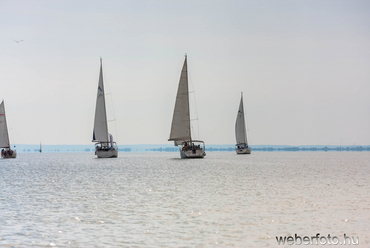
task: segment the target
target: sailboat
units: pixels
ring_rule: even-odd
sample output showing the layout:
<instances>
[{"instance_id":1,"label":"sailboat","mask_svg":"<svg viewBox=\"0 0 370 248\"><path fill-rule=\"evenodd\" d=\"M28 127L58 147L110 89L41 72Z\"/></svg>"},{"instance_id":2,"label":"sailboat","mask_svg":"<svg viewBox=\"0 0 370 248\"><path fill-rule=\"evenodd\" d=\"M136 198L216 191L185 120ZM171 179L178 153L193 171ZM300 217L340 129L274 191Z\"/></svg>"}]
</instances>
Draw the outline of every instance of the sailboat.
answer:
<instances>
[{"instance_id":1,"label":"sailboat","mask_svg":"<svg viewBox=\"0 0 370 248\"><path fill-rule=\"evenodd\" d=\"M42 153L42 146L40 141L40 148L39 152Z\"/></svg>"},{"instance_id":2,"label":"sailboat","mask_svg":"<svg viewBox=\"0 0 370 248\"><path fill-rule=\"evenodd\" d=\"M180 146L180 152L181 158L202 158L206 155L205 150L205 145L203 141L197 140L192 140L191 134L190 121L189 99L188 82L187 61L187 57L185 54L185 59L181 73L176 99L172 121L170 137L167 141L174 141L174 146Z\"/></svg>"},{"instance_id":3,"label":"sailboat","mask_svg":"<svg viewBox=\"0 0 370 248\"><path fill-rule=\"evenodd\" d=\"M16 158L17 154L16 150L11 150L6 120L5 109L4 105L4 101L2 101L2 103L0 105L0 148L4 148L1 151L1 157L5 159L6 158Z\"/></svg>"},{"instance_id":4,"label":"sailboat","mask_svg":"<svg viewBox=\"0 0 370 248\"><path fill-rule=\"evenodd\" d=\"M93 138L92 142L95 142L95 154L99 158L110 158L114 157L114 158L118 156L118 148L116 144L113 140L113 136L108 133L108 126L106 113L105 96L104 86L103 82L102 59L100 59L100 72L98 86L96 105L94 125L93 134Z\"/></svg>"},{"instance_id":5,"label":"sailboat","mask_svg":"<svg viewBox=\"0 0 370 248\"><path fill-rule=\"evenodd\" d=\"M236 146L236 153L239 154L250 154L252 149L248 147L247 137L245 121L243 103L243 93L241 93L241 98L239 107L235 126Z\"/></svg>"}]
</instances>

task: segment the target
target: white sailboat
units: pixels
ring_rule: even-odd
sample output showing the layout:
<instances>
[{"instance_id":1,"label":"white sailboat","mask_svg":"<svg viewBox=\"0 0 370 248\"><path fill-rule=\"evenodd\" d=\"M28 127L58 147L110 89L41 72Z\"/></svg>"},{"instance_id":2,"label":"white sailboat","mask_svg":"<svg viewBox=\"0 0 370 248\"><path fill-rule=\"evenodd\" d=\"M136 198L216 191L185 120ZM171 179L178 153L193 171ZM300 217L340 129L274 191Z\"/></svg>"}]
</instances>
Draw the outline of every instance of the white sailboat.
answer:
<instances>
[{"instance_id":1,"label":"white sailboat","mask_svg":"<svg viewBox=\"0 0 370 248\"><path fill-rule=\"evenodd\" d=\"M92 142L96 142L95 145L95 154L99 158L110 158L118 156L118 148L116 144L113 140L113 136L108 133L108 126L106 112L105 98L105 94L103 80L102 63L102 59L100 59L100 71L98 87L96 105L94 125L93 134L93 138Z\"/></svg>"},{"instance_id":2,"label":"white sailboat","mask_svg":"<svg viewBox=\"0 0 370 248\"><path fill-rule=\"evenodd\" d=\"M170 137L167 141L174 141L175 146L180 146L180 152L181 158L202 158L206 155L205 150L205 145L203 141L197 140L192 140L191 135L190 121L189 98L188 84L187 61L187 57L185 54L185 59L181 73L176 99L172 121Z\"/></svg>"},{"instance_id":3,"label":"white sailboat","mask_svg":"<svg viewBox=\"0 0 370 248\"><path fill-rule=\"evenodd\" d=\"M235 126L236 146L236 153L239 154L250 154L252 149L248 147L247 137L245 121L243 103L243 94L241 94L241 98L238 112Z\"/></svg>"},{"instance_id":4,"label":"white sailboat","mask_svg":"<svg viewBox=\"0 0 370 248\"><path fill-rule=\"evenodd\" d=\"M16 150L11 150L7 126L6 119L4 103L4 101L2 101L2 102L0 105L0 148L4 148L1 151L1 157L4 158L16 158L17 154Z\"/></svg>"}]
</instances>

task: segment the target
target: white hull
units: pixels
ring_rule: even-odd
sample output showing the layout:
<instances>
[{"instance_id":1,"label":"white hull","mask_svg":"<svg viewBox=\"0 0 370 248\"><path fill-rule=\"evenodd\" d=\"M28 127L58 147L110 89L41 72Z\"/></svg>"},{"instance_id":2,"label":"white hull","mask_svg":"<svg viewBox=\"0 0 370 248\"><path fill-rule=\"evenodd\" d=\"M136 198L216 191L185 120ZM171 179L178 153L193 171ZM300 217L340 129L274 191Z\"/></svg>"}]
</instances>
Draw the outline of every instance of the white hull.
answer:
<instances>
[{"instance_id":1,"label":"white hull","mask_svg":"<svg viewBox=\"0 0 370 248\"><path fill-rule=\"evenodd\" d=\"M205 158L203 157L207 155L206 154L204 150L202 149L198 149L194 150L189 150L185 151L181 150L180 151L181 158Z\"/></svg>"},{"instance_id":2,"label":"white hull","mask_svg":"<svg viewBox=\"0 0 370 248\"><path fill-rule=\"evenodd\" d=\"M103 150L99 150L94 153L99 157L97 158L114 158L118 157L118 150L109 150L107 151Z\"/></svg>"},{"instance_id":3,"label":"white hull","mask_svg":"<svg viewBox=\"0 0 370 248\"><path fill-rule=\"evenodd\" d=\"M12 154L13 155L6 154L2 154L2 158L5 159L12 158L16 158L17 154L16 150L14 150Z\"/></svg>"},{"instance_id":4,"label":"white hull","mask_svg":"<svg viewBox=\"0 0 370 248\"><path fill-rule=\"evenodd\" d=\"M236 149L236 153L239 154L251 154L251 148L243 148L239 149Z\"/></svg>"}]
</instances>

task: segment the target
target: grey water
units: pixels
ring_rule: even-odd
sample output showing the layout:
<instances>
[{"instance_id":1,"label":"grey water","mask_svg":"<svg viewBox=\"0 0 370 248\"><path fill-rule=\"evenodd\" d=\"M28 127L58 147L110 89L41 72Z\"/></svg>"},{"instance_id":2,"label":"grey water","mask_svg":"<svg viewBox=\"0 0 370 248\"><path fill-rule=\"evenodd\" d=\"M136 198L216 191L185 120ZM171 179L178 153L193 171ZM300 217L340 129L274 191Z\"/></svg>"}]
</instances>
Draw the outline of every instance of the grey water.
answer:
<instances>
[{"instance_id":1,"label":"grey water","mask_svg":"<svg viewBox=\"0 0 370 248\"><path fill-rule=\"evenodd\" d=\"M370 247L370 152L274 152L268 153L252 151L252 155L237 155L233 152L209 152L205 158L192 160L180 159L179 153L120 153L117 159L96 159L92 153L19 153L16 159L0 160L0 247L278 247L276 236L298 236L331 235L343 240L343 234L359 238L359 247Z\"/></svg>"}]
</instances>

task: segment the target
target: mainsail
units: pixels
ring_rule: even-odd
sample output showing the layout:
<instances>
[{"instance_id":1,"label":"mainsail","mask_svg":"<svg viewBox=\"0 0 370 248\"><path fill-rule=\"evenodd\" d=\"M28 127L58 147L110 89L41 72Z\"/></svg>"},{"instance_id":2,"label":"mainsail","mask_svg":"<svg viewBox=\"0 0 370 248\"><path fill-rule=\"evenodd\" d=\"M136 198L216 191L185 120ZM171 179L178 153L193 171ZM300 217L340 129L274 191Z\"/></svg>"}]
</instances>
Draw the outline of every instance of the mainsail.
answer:
<instances>
[{"instance_id":1,"label":"mainsail","mask_svg":"<svg viewBox=\"0 0 370 248\"><path fill-rule=\"evenodd\" d=\"M107 120L106 113L105 98L105 94L103 82L102 61L103 60L100 60L101 64L100 69L99 81L97 95L96 106L95 117L93 135L93 141L108 142L109 142L108 133Z\"/></svg>"},{"instance_id":2,"label":"mainsail","mask_svg":"<svg viewBox=\"0 0 370 248\"><path fill-rule=\"evenodd\" d=\"M241 98L238 112L235 127L236 144L247 144L247 139L245 122L243 104L243 96L241 96Z\"/></svg>"},{"instance_id":3,"label":"mainsail","mask_svg":"<svg viewBox=\"0 0 370 248\"><path fill-rule=\"evenodd\" d=\"M191 140L190 123L189 101L188 86L187 63L187 58L185 58L184 64L181 73L175 105L169 141L173 140L177 145L182 143L175 142L178 141L187 140Z\"/></svg>"},{"instance_id":4,"label":"mainsail","mask_svg":"<svg viewBox=\"0 0 370 248\"><path fill-rule=\"evenodd\" d=\"M2 102L0 105L0 148L10 148L8 132L5 113L4 101L2 101Z\"/></svg>"}]
</instances>

